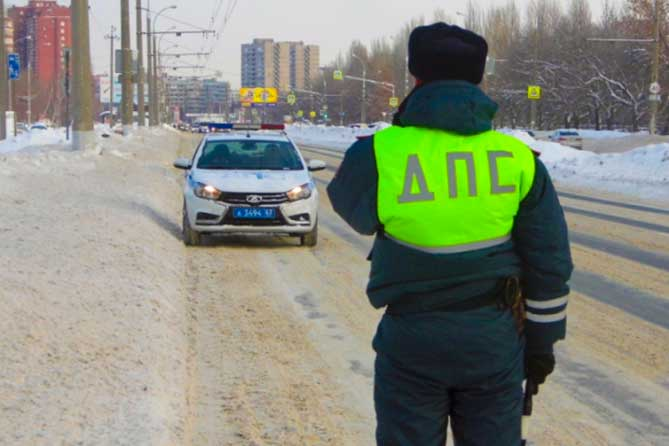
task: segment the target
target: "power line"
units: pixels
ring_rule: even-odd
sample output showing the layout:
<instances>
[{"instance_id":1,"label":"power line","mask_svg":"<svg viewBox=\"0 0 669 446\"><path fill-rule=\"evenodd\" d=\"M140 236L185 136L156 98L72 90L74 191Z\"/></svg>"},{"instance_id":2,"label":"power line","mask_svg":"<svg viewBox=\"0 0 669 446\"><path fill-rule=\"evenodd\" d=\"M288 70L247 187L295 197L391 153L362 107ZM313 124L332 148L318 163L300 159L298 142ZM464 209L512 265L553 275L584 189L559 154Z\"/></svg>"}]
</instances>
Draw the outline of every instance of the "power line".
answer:
<instances>
[{"instance_id":1,"label":"power line","mask_svg":"<svg viewBox=\"0 0 669 446\"><path fill-rule=\"evenodd\" d=\"M228 5L219 30L216 35L215 41L213 41L211 46L209 52L210 53L205 62L206 65L208 65L217 48L216 43L220 38L224 32L235 10L239 0L229 0Z\"/></svg>"},{"instance_id":2,"label":"power line","mask_svg":"<svg viewBox=\"0 0 669 446\"><path fill-rule=\"evenodd\" d=\"M223 5L224 0L218 0L218 5L214 7L214 11L210 19L210 27L213 27L219 15Z\"/></svg>"},{"instance_id":3,"label":"power line","mask_svg":"<svg viewBox=\"0 0 669 446\"><path fill-rule=\"evenodd\" d=\"M207 29L197 25L195 25L190 23L167 15L165 15L160 17L179 24L187 26L204 31Z\"/></svg>"}]
</instances>

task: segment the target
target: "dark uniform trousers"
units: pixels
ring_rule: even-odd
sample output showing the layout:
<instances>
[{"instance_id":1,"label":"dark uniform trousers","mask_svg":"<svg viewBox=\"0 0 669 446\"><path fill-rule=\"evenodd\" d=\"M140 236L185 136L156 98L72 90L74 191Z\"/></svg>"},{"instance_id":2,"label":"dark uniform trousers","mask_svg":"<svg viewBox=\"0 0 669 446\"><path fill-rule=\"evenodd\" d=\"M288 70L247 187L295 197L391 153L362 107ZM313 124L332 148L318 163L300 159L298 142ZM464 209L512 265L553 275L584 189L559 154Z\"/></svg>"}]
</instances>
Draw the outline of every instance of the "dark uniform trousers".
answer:
<instances>
[{"instance_id":1,"label":"dark uniform trousers","mask_svg":"<svg viewBox=\"0 0 669 446\"><path fill-rule=\"evenodd\" d=\"M445 446L447 429L449 419L456 446L518 446L521 441L521 427L524 339L518 335L512 312L492 306L464 312L437 312L401 315L384 315L374 340L376 353L374 398L377 417L377 446Z\"/></svg>"}]
</instances>

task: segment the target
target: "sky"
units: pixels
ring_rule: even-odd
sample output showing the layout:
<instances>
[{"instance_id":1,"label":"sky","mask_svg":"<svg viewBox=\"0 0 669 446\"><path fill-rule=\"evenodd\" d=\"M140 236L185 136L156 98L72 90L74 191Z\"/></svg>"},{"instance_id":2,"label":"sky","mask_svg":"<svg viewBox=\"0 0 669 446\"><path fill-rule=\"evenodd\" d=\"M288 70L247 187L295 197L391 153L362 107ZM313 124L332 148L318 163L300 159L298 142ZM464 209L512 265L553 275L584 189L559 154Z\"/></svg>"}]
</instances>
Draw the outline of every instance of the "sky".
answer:
<instances>
[{"instance_id":1,"label":"sky","mask_svg":"<svg viewBox=\"0 0 669 446\"><path fill-rule=\"evenodd\" d=\"M466 9L467 0L141 0L144 7L150 1L150 9L155 12L175 4L177 9L166 11L157 22L158 30L166 30L175 25L181 30L198 28L224 30L217 39L200 35L165 36L161 45L162 52L207 52L213 48L213 55L206 61L197 57L185 57L169 63L173 65L200 65L206 62L207 68L198 73L205 75L221 74L221 78L231 82L233 87L240 87L241 44L251 42L253 38L273 38L277 40L301 41L321 46L321 66L329 63L355 39L368 43L377 38L393 36L410 18L423 16L430 19L436 9L442 9L462 25L463 18L455 13ZM94 73L103 74L109 71L109 40L105 39L112 25L120 29L120 0L90 0L91 49ZM479 0L475 3L484 8L493 4L504 4L508 0ZM591 0L593 15L598 17L603 0ZM136 0L130 0L132 29L134 33ZM223 26L226 9L237 3L227 24ZM27 4L28 0L5 0L7 6ZM175 75L195 74L187 70L176 70ZM515 0L522 9L530 0ZM213 26L211 20L220 5L220 11ZM69 0L57 0L64 5L70 4ZM175 22L172 18L194 26ZM558 0L566 5L569 0ZM136 44L133 34L133 49Z\"/></svg>"}]
</instances>

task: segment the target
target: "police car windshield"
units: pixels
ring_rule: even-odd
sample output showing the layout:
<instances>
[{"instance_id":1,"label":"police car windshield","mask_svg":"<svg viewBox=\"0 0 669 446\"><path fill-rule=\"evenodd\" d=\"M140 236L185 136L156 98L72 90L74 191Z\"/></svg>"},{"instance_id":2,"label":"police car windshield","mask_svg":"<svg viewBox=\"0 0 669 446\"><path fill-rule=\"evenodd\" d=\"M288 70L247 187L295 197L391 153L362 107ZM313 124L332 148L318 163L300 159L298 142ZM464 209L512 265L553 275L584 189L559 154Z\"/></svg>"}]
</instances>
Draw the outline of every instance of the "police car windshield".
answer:
<instances>
[{"instance_id":1,"label":"police car windshield","mask_svg":"<svg viewBox=\"0 0 669 446\"><path fill-rule=\"evenodd\" d=\"M223 170L302 170L304 166L297 152L289 141L268 141L245 139L241 140L209 141L205 144L197 165L198 169Z\"/></svg>"}]
</instances>

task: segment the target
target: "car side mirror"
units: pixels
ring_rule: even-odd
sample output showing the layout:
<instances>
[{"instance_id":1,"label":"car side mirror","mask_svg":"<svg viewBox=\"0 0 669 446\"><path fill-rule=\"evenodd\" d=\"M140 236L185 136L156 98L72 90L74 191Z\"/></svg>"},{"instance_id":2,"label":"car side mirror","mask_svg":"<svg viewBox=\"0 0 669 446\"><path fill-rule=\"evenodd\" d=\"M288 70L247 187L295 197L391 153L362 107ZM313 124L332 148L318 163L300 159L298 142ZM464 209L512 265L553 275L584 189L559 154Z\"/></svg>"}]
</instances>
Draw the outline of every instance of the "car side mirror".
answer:
<instances>
[{"instance_id":1,"label":"car side mirror","mask_svg":"<svg viewBox=\"0 0 669 446\"><path fill-rule=\"evenodd\" d=\"M192 165L192 163L190 159L184 158L179 158L172 164L175 168L183 170L187 170L191 169Z\"/></svg>"},{"instance_id":2,"label":"car side mirror","mask_svg":"<svg viewBox=\"0 0 669 446\"><path fill-rule=\"evenodd\" d=\"M320 171L325 170L327 166L325 162L320 160L310 160L308 163L308 170L311 172Z\"/></svg>"}]
</instances>

